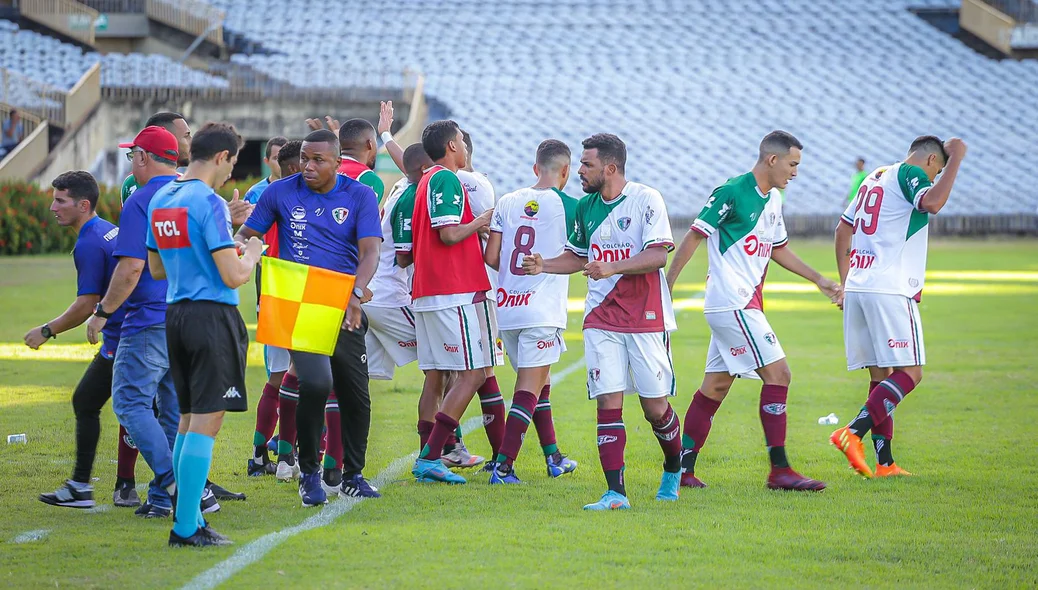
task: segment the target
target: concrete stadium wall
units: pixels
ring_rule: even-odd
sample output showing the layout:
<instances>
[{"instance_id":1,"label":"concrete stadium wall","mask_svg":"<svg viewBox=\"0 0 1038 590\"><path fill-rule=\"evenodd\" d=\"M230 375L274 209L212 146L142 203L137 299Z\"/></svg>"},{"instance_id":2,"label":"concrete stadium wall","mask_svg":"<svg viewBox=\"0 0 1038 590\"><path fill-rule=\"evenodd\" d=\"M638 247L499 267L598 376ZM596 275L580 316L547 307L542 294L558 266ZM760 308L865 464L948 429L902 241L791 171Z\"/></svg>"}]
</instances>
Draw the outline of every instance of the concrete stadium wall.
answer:
<instances>
[{"instance_id":1,"label":"concrete stadium wall","mask_svg":"<svg viewBox=\"0 0 1038 590\"><path fill-rule=\"evenodd\" d=\"M1011 235L1024 236L1038 236L1038 215L1032 214L993 216L959 216L939 214L930 218L930 236L1007 236ZM783 217L789 235L801 237L832 237L839 220L839 215L791 215ZM691 224L693 218L671 218L675 239L679 241Z\"/></svg>"}]
</instances>

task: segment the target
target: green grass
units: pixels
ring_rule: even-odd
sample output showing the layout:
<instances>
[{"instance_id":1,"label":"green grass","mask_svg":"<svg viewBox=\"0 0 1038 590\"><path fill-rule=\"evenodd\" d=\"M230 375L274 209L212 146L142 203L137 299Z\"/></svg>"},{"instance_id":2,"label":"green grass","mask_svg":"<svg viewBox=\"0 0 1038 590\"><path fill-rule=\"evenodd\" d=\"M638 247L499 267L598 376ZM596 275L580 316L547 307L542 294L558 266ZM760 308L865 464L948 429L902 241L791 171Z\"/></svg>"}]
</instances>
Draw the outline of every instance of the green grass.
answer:
<instances>
[{"instance_id":1,"label":"green grass","mask_svg":"<svg viewBox=\"0 0 1038 590\"><path fill-rule=\"evenodd\" d=\"M766 459L756 405L758 384L740 381L718 414L697 472L712 487L684 492L678 504L653 501L660 471L660 449L632 399L628 401L627 485L634 509L625 513L589 514L579 509L604 491L595 445L595 408L587 399L581 369L557 385L552 396L560 446L582 465L573 476L553 482L546 477L533 429L516 469L527 485L491 490L481 475L460 487L423 486L401 479L383 488L384 499L365 502L327 526L296 535L228 581L234 587L305 585L309 587L641 587L766 587L789 586L1033 587L1037 586L1038 473L1032 432L1038 412L1034 381L1038 346L1038 241L957 241L932 244L929 269L944 272L930 282L922 306L929 363L923 382L897 413L894 457L917 477L896 481L859 479L826 441L831 428L817 425L816 418L835 411L843 422L860 407L866 394L867 375L845 371L840 314L817 294L785 288L766 296L770 321L783 342L794 376L790 394L788 449L795 468L830 485L822 495L765 491ZM293 486L243 476L252 436L254 413L229 415L217 445L213 479L249 496L247 503L227 503L211 522L237 542L237 547L204 551L170 551L165 545L170 522L141 520L121 508L94 514L45 506L35 499L70 475L74 443L70 396L90 354L81 329L65 334L34 356L19 345L24 332L59 313L74 294L74 272L70 257L0 258L0 435L27 432L28 445L0 445L0 586L84 586L180 587L258 537L298 524L316 512L301 508ZM367 472L369 478L418 445L414 429L420 373L410 365L392 383L372 382L373 418ZM673 351L679 386L673 405L682 416L702 377L708 330L699 310L680 311ZM99 500L108 505L115 474L115 419L107 409L94 482ZM817 268L833 270L831 244L804 241L792 247ZM695 297L704 275L705 257L702 252L686 272L678 297ZM582 361L578 314L572 314L562 368ZM248 373L250 405L255 406L265 376L256 362ZM488 454L485 437L478 429L467 438L472 451ZM39 541L14 544L16 535L44 528L50 533ZM251 287L242 290L245 321L253 322ZM775 267L768 283L795 283L799 280ZM499 378L507 397L515 380L509 369ZM147 466L138 462L138 482L147 482ZM584 288L576 277L571 295L580 296Z\"/></svg>"}]
</instances>

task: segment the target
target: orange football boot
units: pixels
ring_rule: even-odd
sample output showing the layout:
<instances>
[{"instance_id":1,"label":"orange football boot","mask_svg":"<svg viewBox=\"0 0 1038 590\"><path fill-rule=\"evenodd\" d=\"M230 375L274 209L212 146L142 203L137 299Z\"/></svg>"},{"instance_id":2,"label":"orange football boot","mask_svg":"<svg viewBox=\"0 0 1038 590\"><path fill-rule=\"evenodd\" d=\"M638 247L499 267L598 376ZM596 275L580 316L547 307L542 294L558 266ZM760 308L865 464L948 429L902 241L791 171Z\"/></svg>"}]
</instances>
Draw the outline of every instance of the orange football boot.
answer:
<instances>
[{"instance_id":1,"label":"orange football boot","mask_svg":"<svg viewBox=\"0 0 1038 590\"><path fill-rule=\"evenodd\" d=\"M833 432L830 438L830 442L840 450L846 457L851 467L860 474L867 478L871 478L873 475L872 471L866 462L861 438L850 431L849 427L844 427Z\"/></svg>"},{"instance_id":2,"label":"orange football boot","mask_svg":"<svg viewBox=\"0 0 1038 590\"><path fill-rule=\"evenodd\" d=\"M883 477L912 476L913 474L901 468L895 463L887 466L877 464L875 474L874 476L878 478Z\"/></svg>"}]
</instances>

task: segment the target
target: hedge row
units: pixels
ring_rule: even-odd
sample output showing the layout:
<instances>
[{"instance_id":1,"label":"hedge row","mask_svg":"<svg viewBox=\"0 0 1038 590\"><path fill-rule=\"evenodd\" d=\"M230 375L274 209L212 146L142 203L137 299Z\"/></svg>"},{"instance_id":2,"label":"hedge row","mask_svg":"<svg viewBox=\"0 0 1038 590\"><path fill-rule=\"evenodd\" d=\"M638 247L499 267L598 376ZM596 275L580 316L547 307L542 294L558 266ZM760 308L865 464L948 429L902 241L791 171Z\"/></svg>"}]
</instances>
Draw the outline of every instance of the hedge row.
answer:
<instances>
[{"instance_id":1,"label":"hedge row","mask_svg":"<svg viewBox=\"0 0 1038 590\"><path fill-rule=\"evenodd\" d=\"M59 226L50 210L53 188L43 189L36 184L22 181L0 182L0 255L38 254L60 252L69 253L72 249L77 237L72 229ZM118 224L121 207L118 187L102 186L96 213L103 218ZM257 179L249 179L227 182L217 193L229 200L237 187L242 197Z\"/></svg>"}]
</instances>

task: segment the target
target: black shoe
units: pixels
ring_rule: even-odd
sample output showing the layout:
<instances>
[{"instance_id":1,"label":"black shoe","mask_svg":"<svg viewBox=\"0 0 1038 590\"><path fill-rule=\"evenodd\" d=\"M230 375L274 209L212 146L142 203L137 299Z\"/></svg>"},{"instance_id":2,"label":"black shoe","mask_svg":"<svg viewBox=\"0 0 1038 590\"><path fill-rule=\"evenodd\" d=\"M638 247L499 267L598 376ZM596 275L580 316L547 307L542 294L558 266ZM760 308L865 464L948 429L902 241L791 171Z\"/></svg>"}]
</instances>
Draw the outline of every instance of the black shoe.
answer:
<instances>
[{"instance_id":1,"label":"black shoe","mask_svg":"<svg viewBox=\"0 0 1038 590\"><path fill-rule=\"evenodd\" d=\"M228 490L209 480L207 480L207 488L211 490L217 500L225 501L230 500L245 501L247 496L243 493L235 493Z\"/></svg>"},{"instance_id":2,"label":"black shoe","mask_svg":"<svg viewBox=\"0 0 1038 590\"><path fill-rule=\"evenodd\" d=\"M221 507L211 488L206 487L203 491L203 495L200 503L200 507L202 514L211 514L219 511Z\"/></svg>"},{"instance_id":3,"label":"black shoe","mask_svg":"<svg viewBox=\"0 0 1038 590\"><path fill-rule=\"evenodd\" d=\"M135 508L141 505L141 501L132 480L119 480L116 485L113 494L113 504L117 507Z\"/></svg>"},{"instance_id":4,"label":"black shoe","mask_svg":"<svg viewBox=\"0 0 1038 590\"><path fill-rule=\"evenodd\" d=\"M195 547L218 546L224 546L233 544L234 543L222 535L214 531L207 525L206 527L197 529L195 533L189 537L185 538L178 535L171 530L168 543L170 547Z\"/></svg>"},{"instance_id":5,"label":"black shoe","mask_svg":"<svg viewBox=\"0 0 1038 590\"><path fill-rule=\"evenodd\" d=\"M135 515L150 519L153 518L169 518L172 512L172 508L165 508L156 506L146 501L135 511Z\"/></svg>"},{"instance_id":6,"label":"black shoe","mask_svg":"<svg viewBox=\"0 0 1038 590\"><path fill-rule=\"evenodd\" d=\"M54 492L42 494L38 497L40 501L54 506L78 508L83 509L92 508L96 505L93 496L93 488L88 485L83 489L76 488L70 482L66 482Z\"/></svg>"}]
</instances>

